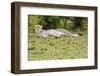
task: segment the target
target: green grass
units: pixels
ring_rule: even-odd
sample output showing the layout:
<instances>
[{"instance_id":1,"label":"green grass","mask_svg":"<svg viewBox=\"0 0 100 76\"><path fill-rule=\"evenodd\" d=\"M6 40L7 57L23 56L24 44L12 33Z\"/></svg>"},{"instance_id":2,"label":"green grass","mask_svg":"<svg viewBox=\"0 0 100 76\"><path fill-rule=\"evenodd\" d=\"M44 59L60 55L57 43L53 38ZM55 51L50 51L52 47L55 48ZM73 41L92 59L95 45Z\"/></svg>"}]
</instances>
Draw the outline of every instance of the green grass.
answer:
<instances>
[{"instance_id":1,"label":"green grass","mask_svg":"<svg viewBox=\"0 0 100 76\"><path fill-rule=\"evenodd\" d=\"M66 38L65 36L58 38L41 38L35 37L37 36L33 33L29 33L28 40L28 59L29 61L36 60L48 60L63 59L80 59L87 58L88 56L88 52L87 48L88 50L87 46L88 44L87 45L88 40L87 39L87 35L84 35L77 39L76 38L67 36Z\"/></svg>"}]
</instances>

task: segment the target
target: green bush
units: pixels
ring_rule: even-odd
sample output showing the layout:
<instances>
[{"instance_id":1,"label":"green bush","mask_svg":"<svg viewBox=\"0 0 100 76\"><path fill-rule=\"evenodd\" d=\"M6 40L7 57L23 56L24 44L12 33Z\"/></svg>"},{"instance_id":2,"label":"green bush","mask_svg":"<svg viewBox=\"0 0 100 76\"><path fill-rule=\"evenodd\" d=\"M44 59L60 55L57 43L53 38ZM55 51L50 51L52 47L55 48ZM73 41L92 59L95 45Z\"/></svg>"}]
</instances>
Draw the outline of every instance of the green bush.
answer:
<instances>
[{"instance_id":1,"label":"green bush","mask_svg":"<svg viewBox=\"0 0 100 76\"><path fill-rule=\"evenodd\" d=\"M87 31L87 28L88 24L87 26L88 22L88 18L86 17L70 17L56 16L41 16L29 15L28 18L28 27L29 25L28 29L30 33L33 32L34 32L34 26L37 25L43 25L43 29L52 29L63 28L70 31L80 31L78 32L82 31L81 32Z\"/></svg>"}]
</instances>

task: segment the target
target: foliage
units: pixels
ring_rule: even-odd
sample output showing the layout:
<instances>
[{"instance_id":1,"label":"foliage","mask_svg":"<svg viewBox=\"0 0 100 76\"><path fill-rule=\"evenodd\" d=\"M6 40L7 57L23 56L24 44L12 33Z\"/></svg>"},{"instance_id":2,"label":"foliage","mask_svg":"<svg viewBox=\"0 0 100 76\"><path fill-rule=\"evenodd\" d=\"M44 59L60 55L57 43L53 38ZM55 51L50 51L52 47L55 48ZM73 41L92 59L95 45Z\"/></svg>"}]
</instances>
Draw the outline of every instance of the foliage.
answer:
<instances>
[{"instance_id":1,"label":"foliage","mask_svg":"<svg viewBox=\"0 0 100 76\"><path fill-rule=\"evenodd\" d=\"M29 23L28 21L29 28L30 29L28 29L30 33L33 32L34 32L34 26L39 24L40 25L44 26L43 27L43 29L52 29L63 28L67 30L72 31L80 32L81 31L82 32L87 31L88 18L86 17L72 17L58 16L39 16L29 15L28 17Z\"/></svg>"}]
</instances>

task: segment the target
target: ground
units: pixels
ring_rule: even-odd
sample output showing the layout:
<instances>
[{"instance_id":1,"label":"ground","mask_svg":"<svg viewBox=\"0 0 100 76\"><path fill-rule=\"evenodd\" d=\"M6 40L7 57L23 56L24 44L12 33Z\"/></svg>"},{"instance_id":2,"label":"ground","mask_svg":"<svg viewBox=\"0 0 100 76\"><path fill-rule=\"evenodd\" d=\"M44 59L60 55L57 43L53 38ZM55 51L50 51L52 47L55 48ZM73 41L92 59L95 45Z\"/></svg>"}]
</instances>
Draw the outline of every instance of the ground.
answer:
<instances>
[{"instance_id":1,"label":"ground","mask_svg":"<svg viewBox=\"0 0 100 76\"><path fill-rule=\"evenodd\" d=\"M29 61L36 60L48 60L63 59L80 59L87 58L88 56L88 50L87 46L88 44L87 36L88 35L84 34L79 38L78 39L73 37L65 36L67 37L63 36L59 38L41 38L35 37L37 36L33 33L29 33L28 38L28 59Z\"/></svg>"}]
</instances>

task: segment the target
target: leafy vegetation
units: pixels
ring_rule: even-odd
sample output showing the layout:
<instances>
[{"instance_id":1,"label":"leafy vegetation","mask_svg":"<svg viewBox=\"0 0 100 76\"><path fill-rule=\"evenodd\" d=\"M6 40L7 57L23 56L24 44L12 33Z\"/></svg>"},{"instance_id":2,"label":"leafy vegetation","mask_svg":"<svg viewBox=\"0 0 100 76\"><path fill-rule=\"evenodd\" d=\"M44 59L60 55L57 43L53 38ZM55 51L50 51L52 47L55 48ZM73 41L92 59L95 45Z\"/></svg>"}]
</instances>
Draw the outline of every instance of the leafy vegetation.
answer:
<instances>
[{"instance_id":1,"label":"leafy vegetation","mask_svg":"<svg viewBox=\"0 0 100 76\"><path fill-rule=\"evenodd\" d=\"M36 25L42 25L43 27L43 29L52 29L63 28L70 31L81 32L79 31L83 32L87 31L87 26L88 22L87 18L88 19L87 17L70 17L56 16L39 16L29 15L28 18L29 22L28 23L29 27L29 31L30 33L35 32L34 27Z\"/></svg>"},{"instance_id":2,"label":"leafy vegetation","mask_svg":"<svg viewBox=\"0 0 100 76\"><path fill-rule=\"evenodd\" d=\"M88 45L87 41L88 43L87 36L87 27L88 21L86 17L70 17L54 16L39 16L29 15L28 18L28 26L29 24L28 31L29 29L28 34L28 60L46 60L63 59L78 59L87 58L88 56L88 50L87 45ZM63 28L70 31L74 33L79 33L80 35L80 33L83 35L79 37L81 38L77 38L79 39L73 37L67 36L63 36L59 38L38 38L35 33L34 26L39 24L42 25L43 25L43 29L52 29Z\"/></svg>"}]
</instances>

